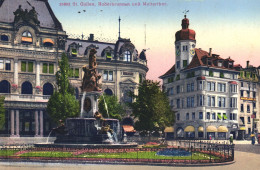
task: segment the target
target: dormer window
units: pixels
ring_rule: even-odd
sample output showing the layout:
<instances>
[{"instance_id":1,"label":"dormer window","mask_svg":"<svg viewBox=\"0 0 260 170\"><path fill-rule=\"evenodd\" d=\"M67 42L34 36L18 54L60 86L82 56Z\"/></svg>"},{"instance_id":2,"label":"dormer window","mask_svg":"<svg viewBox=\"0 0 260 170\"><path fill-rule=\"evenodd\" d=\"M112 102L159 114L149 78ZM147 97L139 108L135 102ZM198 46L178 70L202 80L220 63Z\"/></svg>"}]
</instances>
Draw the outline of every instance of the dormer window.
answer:
<instances>
[{"instance_id":1,"label":"dormer window","mask_svg":"<svg viewBox=\"0 0 260 170\"><path fill-rule=\"evenodd\" d=\"M211 59L208 59L208 65L212 65Z\"/></svg>"},{"instance_id":2,"label":"dormer window","mask_svg":"<svg viewBox=\"0 0 260 170\"><path fill-rule=\"evenodd\" d=\"M32 34L28 31L26 31L22 34L21 43L26 44L32 44Z\"/></svg>"},{"instance_id":3,"label":"dormer window","mask_svg":"<svg viewBox=\"0 0 260 170\"><path fill-rule=\"evenodd\" d=\"M223 65L221 61L218 61L218 67L222 67Z\"/></svg>"},{"instance_id":4,"label":"dormer window","mask_svg":"<svg viewBox=\"0 0 260 170\"><path fill-rule=\"evenodd\" d=\"M228 65L229 68L233 68L233 62L229 62Z\"/></svg>"},{"instance_id":5,"label":"dormer window","mask_svg":"<svg viewBox=\"0 0 260 170\"><path fill-rule=\"evenodd\" d=\"M72 48L71 53L73 57L76 57L78 53L76 48Z\"/></svg>"},{"instance_id":6,"label":"dormer window","mask_svg":"<svg viewBox=\"0 0 260 170\"><path fill-rule=\"evenodd\" d=\"M1 41L9 41L9 39L7 35L1 35Z\"/></svg>"},{"instance_id":7,"label":"dormer window","mask_svg":"<svg viewBox=\"0 0 260 170\"><path fill-rule=\"evenodd\" d=\"M106 52L106 60L111 61L112 57L111 52Z\"/></svg>"},{"instance_id":8,"label":"dormer window","mask_svg":"<svg viewBox=\"0 0 260 170\"><path fill-rule=\"evenodd\" d=\"M131 55L130 51L125 51L124 56L123 62L124 61L131 62Z\"/></svg>"}]
</instances>

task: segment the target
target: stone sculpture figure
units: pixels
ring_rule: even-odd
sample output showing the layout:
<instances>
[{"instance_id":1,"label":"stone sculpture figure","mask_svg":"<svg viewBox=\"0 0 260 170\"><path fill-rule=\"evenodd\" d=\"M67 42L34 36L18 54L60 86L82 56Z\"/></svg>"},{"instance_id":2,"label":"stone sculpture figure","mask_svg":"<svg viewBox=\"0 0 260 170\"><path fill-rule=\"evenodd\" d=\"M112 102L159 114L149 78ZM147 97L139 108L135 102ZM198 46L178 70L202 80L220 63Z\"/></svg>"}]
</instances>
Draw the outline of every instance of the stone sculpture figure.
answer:
<instances>
[{"instance_id":1,"label":"stone sculpture figure","mask_svg":"<svg viewBox=\"0 0 260 170\"><path fill-rule=\"evenodd\" d=\"M101 77L102 76L98 74L96 70L97 66L96 57L96 53L97 53L96 49L92 49L90 50L89 61L89 67L85 66L83 67L84 75L83 79L82 88L81 86L83 92L101 91L101 84L99 84L99 80Z\"/></svg>"},{"instance_id":2,"label":"stone sculpture figure","mask_svg":"<svg viewBox=\"0 0 260 170\"><path fill-rule=\"evenodd\" d=\"M22 21L36 23L34 24L39 25L40 23L40 21L38 19L38 14L35 9L36 8L32 6L32 8L28 13L28 9L23 10L21 7L21 5L19 5L18 9L14 12L12 13L16 16L14 18L14 22L18 22L21 18Z\"/></svg>"}]
</instances>

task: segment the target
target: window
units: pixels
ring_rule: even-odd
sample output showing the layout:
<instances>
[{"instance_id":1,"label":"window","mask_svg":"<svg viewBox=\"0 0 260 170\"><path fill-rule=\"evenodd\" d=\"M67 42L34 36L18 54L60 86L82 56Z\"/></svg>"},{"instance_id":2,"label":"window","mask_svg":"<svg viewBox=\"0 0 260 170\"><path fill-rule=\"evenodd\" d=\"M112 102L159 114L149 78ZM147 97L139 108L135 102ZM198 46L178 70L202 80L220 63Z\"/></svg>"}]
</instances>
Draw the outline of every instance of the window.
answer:
<instances>
[{"instance_id":1,"label":"window","mask_svg":"<svg viewBox=\"0 0 260 170\"><path fill-rule=\"evenodd\" d=\"M251 124L251 120L249 116L248 119L248 124Z\"/></svg>"},{"instance_id":2,"label":"window","mask_svg":"<svg viewBox=\"0 0 260 170\"><path fill-rule=\"evenodd\" d=\"M212 65L211 59L208 59L208 65ZM212 76L213 76L213 75L212 74Z\"/></svg>"},{"instance_id":3,"label":"window","mask_svg":"<svg viewBox=\"0 0 260 170\"><path fill-rule=\"evenodd\" d=\"M212 77L213 77L213 71L211 69L209 72L209 76ZM210 63L209 65L211 65Z\"/></svg>"},{"instance_id":4,"label":"window","mask_svg":"<svg viewBox=\"0 0 260 170\"><path fill-rule=\"evenodd\" d=\"M24 31L26 32L23 32L21 40L21 43L26 44L32 44L33 40L32 42L32 34L28 31Z\"/></svg>"},{"instance_id":5,"label":"window","mask_svg":"<svg viewBox=\"0 0 260 170\"><path fill-rule=\"evenodd\" d=\"M191 97L191 107L194 107L194 97Z\"/></svg>"},{"instance_id":6,"label":"window","mask_svg":"<svg viewBox=\"0 0 260 170\"><path fill-rule=\"evenodd\" d=\"M106 71L105 69L103 76L103 80L108 81L113 81L113 71Z\"/></svg>"},{"instance_id":7,"label":"window","mask_svg":"<svg viewBox=\"0 0 260 170\"><path fill-rule=\"evenodd\" d=\"M230 92L233 93L237 93L237 85L231 84L230 85Z\"/></svg>"},{"instance_id":8,"label":"window","mask_svg":"<svg viewBox=\"0 0 260 170\"><path fill-rule=\"evenodd\" d=\"M226 92L226 84L222 83L218 83L218 91L221 92Z\"/></svg>"},{"instance_id":9,"label":"window","mask_svg":"<svg viewBox=\"0 0 260 170\"><path fill-rule=\"evenodd\" d=\"M220 72L220 78L224 78L224 73L222 72Z\"/></svg>"},{"instance_id":10,"label":"window","mask_svg":"<svg viewBox=\"0 0 260 170\"><path fill-rule=\"evenodd\" d=\"M9 37L6 35L1 35L1 41L9 41Z\"/></svg>"},{"instance_id":11,"label":"window","mask_svg":"<svg viewBox=\"0 0 260 170\"><path fill-rule=\"evenodd\" d=\"M256 104L257 103L253 102L253 108L256 108Z\"/></svg>"},{"instance_id":12,"label":"window","mask_svg":"<svg viewBox=\"0 0 260 170\"><path fill-rule=\"evenodd\" d=\"M191 104L190 97L187 97L187 108L191 107Z\"/></svg>"},{"instance_id":13,"label":"window","mask_svg":"<svg viewBox=\"0 0 260 170\"><path fill-rule=\"evenodd\" d=\"M197 90L203 90L203 81L198 81L198 83L197 88L198 86Z\"/></svg>"},{"instance_id":14,"label":"window","mask_svg":"<svg viewBox=\"0 0 260 170\"><path fill-rule=\"evenodd\" d=\"M184 98L182 98L182 108L184 108Z\"/></svg>"},{"instance_id":15,"label":"window","mask_svg":"<svg viewBox=\"0 0 260 170\"><path fill-rule=\"evenodd\" d=\"M233 113L233 120L237 120L237 114Z\"/></svg>"},{"instance_id":16,"label":"window","mask_svg":"<svg viewBox=\"0 0 260 170\"><path fill-rule=\"evenodd\" d=\"M241 104L240 111L243 112L244 112L244 106L245 105Z\"/></svg>"},{"instance_id":17,"label":"window","mask_svg":"<svg viewBox=\"0 0 260 170\"><path fill-rule=\"evenodd\" d=\"M125 51L124 56L123 62L124 61L131 62L131 55L130 51Z\"/></svg>"},{"instance_id":18,"label":"window","mask_svg":"<svg viewBox=\"0 0 260 170\"><path fill-rule=\"evenodd\" d=\"M168 77L168 83L172 83L174 81L174 77L170 77L169 79Z\"/></svg>"},{"instance_id":19,"label":"window","mask_svg":"<svg viewBox=\"0 0 260 170\"><path fill-rule=\"evenodd\" d=\"M42 73L46 73L53 74L54 72L54 64L52 63L43 63L42 66Z\"/></svg>"},{"instance_id":20,"label":"window","mask_svg":"<svg viewBox=\"0 0 260 170\"><path fill-rule=\"evenodd\" d=\"M176 77L176 81L180 80L180 76L179 73Z\"/></svg>"},{"instance_id":21,"label":"window","mask_svg":"<svg viewBox=\"0 0 260 170\"><path fill-rule=\"evenodd\" d=\"M224 97L218 97L218 106L221 107L226 107L226 98Z\"/></svg>"},{"instance_id":22,"label":"window","mask_svg":"<svg viewBox=\"0 0 260 170\"><path fill-rule=\"evenodd\" d=\"M0 59L0 70L5 70L10 71L11 69L11 60L5 59Z\"/></svg>"},{"instance_id":23,"label":"window","mask_svg":"<svg viewBox=\"0 0 260 170\"><path fill-rule=\"evenodd\" d=\"M232 108L236 108L237 106L237 98L232 98L231 96L230 101L230 107Z\"/></svg>"},{"instance_id":24,"label":"window","mask_svg":"<svg viewBox=\"0 0 260 170\"><path fill-rule=\"evenodd\" d=\"M192 120L195 120L195 112L193 112L192 115Z\"/></svg>"},{"instance_id":25,"label":"window","mask_svg":"<svg viewBox=\"0 0 260 170\"><path fill-rule=\"evenodd\" d=\"M176 102L177 108L180 108L180 99L177 99Z\"/></svg>"},{"instance_id":26,"label":"window","mask_svg":"<svg viewBox=\"0 0 260 170\"><path fill-rule=\"evenodd\" d=\"M240 96L243 97L244 95L243 96L244 92L242 89L240 92Z\"/></svg>"},{"instance_id":27,"label":"window","mask_svg":"<svg viewBox=\"0 0 260 170\"><path fill-rule=\"evenodd\" d=\"M186 120L189 120L189 113L186 113Z\"/></svg>"},{"instance_id":28,"label":"window","mask_svg":"<svg viewBox=\"0 0 260 170\"><path fill-rule=\"evenodd\" d=\"M256 92L253 92L253 98L256 98Z\"/></svg>"},{"instance_id":29,"label":"window","mask_svg":"<svg viewBox=\"0 0 260 170\"><path fill-rule=\"evenodd\" d=\"M212 119L215 120L216 120L216 114L214 113L212 113Z\"/></svg>"},{"instance_id":30,"label":"window","mask_svg":"<svg viewBox=\"0 0 260 170\"><path fill-rule=\"evenodd\" d=\"M176 66L177 64L177 69L181 68L180 67L180 61L177 61Z\"/></svg>"},{"instance_id":31,"label":"window","mask_svg":"<svg viewBox=\"0 0 260 170\"><path fill-rule=\"evenodd\" d=\"M70 77L75 78L79 78L79 68L70 68L69 78Z\"/></svg>"},{"instance_id":32,"label":"window","mask_svg":"<svg viewBox=\"0 0 260 170\"><path fill-rule=\"evenodd\" d=\"M250 113L250 106L251 105L247 104L247 113Z\"/></svg>"},{"instance_id":33,"label":"window","mask_svg":"<svg viewBox=\"0 0 260 170\"><path fill-rule=\"evenodd\" d=\"M230 113L229 120L233 120L233 115L234 114Z\"/></svg>"},{"instance_id":34,"label":"window","mask_svg":"<svg viewBox=\"0 0 260 170\"><path fill-rule=\"evenodd\" d=\"M176 90L177 94L180 93L180 86L179 85L175 88L178 88Z\"/></svg>"},{"instance_id":35,"label":"window","mask_svg":"<svg viewBox=\"0 0 260 170\"><path fill-rule=\"evenodd\" d=\"M177 120L180 120L180 114L178 112L177 116Z\"/></svg>"},{"instance_id":36,"label":"window","mask_svg":"<svg viewBox=\"0 0 260 170\"><path fill-rule=\"evenodd\" d=\"M203 118L203 112L199 112L199 119L202 120Z\"/></svg>"},{"instance_id":37,"label":"window","mask_svg":"<svg viewBox=\"0 0 260 170\"><path fill-rule=\"evenodd\" d=\"M190 92L191 90L191 88L190 84L187 84L187 92Z\"/></svg>"},{"instance_id":38,"label":"window","mask_svg":"<svg viewBox=\"0 0 260 170\"><path fill-rule=\"evenodd\" d=\"M191 83L191 91L194 91L194 83Z\"/></svg>"},{"instance_id":39,"label":"window","mask_svg":"<svg viewBox=\"0 0 260 170\"><path fill-rule=\"evenodd\" d=\"M207 82L207 90L210 91L215 91L215 82Z\"/></svg>"},{"instance_id":40,"label":"window","mask_svg":"<svg viewBox=\"0 0 260 170\"><path fill-rule=\"evenodd\" d=\"M222 62L219 61L218 63L218 67L222 67Z\"/></svg>"},{"instance_id":41,"label":"window","mask_svg":"<svg viewBox=\"0 0 260 170\"><path fill-rule=\"evenodd\" d=\"M172 99L170 102L170 106L172 106L173 108L174 104Z\"/></svg>"},{"instance_id":42,"label":"window","mask_svg":"<svg viewBox=\"0 0 260 170\"><path fill-rule=\"evenodd\" d=\"M241 87L243 87L243 82L241 82Z\"/></svg>"},{"instance_id":43,"label":"window","mask_svg":"<svg viewBox=\"0 0 260 170\"><path fill-rule=\"evenodd\" d=\"M247 91L247 96L249 99L250 95L250 91Z\"/></svg>"},{"instance_id":44,"label":"window","mask_svg":"<svg viewBox=\"0 0 260 170\"><path fill-rule=\"evenodd\" d=\"M214 107L215 107L215 96L212 96L211 99L211 106Z\"/></svg>"},{"instance_id":45,"label":"window","mask_svg":"<svg viewBox=\"0 0 260 170\"><path fill-rule=\"evenodd\" d=\"M173 95L173 87L172 87L170 88L169 89L169 95Z\"/></svg>"},{"instance_id":46,"label":"window","mask_svg":"<svg viewBox=\"0 0 260 170\"><path fill-rule=\"evenodd\" d=\"M208 106L211 106L211 96L208 96L207 101Z\"/></svg>"},{"instance_id":47,"label":"window","mask_svg":"<svg viewBox=\"0 0 260 170\"><path fill-rule=\"evenodd\" d=\"M111 61L112 57L111 52L106 52L106 60Z\"/></svg>"},{"instance_id":48,"label":"window","mask_svg":"<svg viewBox=\"0 0 260 170\"><path fill-rule=\"evenodd\" d=\"M183 60L183 67L184 69L187 65L187 60Z\"/></svg>"},{"instance_id":49,"label":"window","mask_svg":"<svg viewBox=\"0 0 260 170\"><path fill-rule=\"evenodd\" d=\"M198 95L198 106L203 106L204 104L204 95Z\"/></svg>"},{"instance_id":50,"label":"window","mask_svg":"<svg viewBox=\"0 0 260 170\"><path fill-rule=\"evenodd\" d=\"M188 51L188 46L186 45L184 46L183 47L183 51Z\"/></svg>"},{"instance_id":51,"label":"window","mask_svg":"<svg viewBox=\"0 0 260 170\"><path fill-rule=\"evenodd\" d=\"M210 120L210 112L207 112L207 120Z\"/></svg>"},{"instance_id":52,"label":"window","mask_svg":"<svg viewBox=\"0 0 260 170\"><path fill-rule=\"evenodd\" d=\"M223 113L223 120L227 120L227 118L226 113Z\"/></svg>"},{"instance_id":53,"label":"window","mask_svg":"<svg viewBox=\"0 0 260 170\"><path fill-rule=\"evenodd\" d=\"M217 120L222 120L222 118L221 113L218 113L217 116Z\"/></svg>"},{"instance_id":54,"label":"window","mask_svg":"<svg viewBox=\"0 0 260 170\"><path fill-rule=\"evenodd\" d=\"M33 72L34 68L34 65L33 67L34 63L30 61L21 61L21 71L24 72Z\"/></svg>"}]
</instances>

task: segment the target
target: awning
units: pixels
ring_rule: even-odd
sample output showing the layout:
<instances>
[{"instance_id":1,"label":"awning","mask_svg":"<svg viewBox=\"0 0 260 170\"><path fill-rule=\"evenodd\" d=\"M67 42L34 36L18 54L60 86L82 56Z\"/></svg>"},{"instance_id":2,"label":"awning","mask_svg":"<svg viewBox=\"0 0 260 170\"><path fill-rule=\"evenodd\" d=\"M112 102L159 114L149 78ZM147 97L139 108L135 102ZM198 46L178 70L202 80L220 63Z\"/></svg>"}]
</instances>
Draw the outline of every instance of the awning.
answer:
<instances>
[{"instance_id":1,"label":"awning","mask_svg":"<svg viewBox=\"0 0 260 170\"><path fill-rule=\"evenodd\" d=\"M217 132L217 128L214 126L208 126L206 129L207 132Z\"/></svg>"},{"instance_id":2,"label":"awning","mask_svg":"<svg viewBox=\"0 0 260 170\"><path fill-rule=\"evenodd\" d=\"M236 84L239 84L235 81L229 81L230 84L238 85Z\"/></svg>"},{"instance_id":3,"label":"awning","mask_svg":"<svg viewBox=\"0 0 260 170\"><path fill-rule=\"evenodd\" d=\"M197 80L206 80L205 76L199 76L201 77L197 77Z\"/></svg>"},{"instance_id":4,"label":"awning","mask_svg":"<svg viewBox=\"0 0 260 170\"><path fill-rule=\"evenodd\" d=\"M198 128L198 132L203 132L204 130L205 129L201 126Z\"/></svg>"},{"instance_id":5,"label":"awning","mask_svg":"<svg viewBox=\"0 0 260 170\"><path fill-rule=\"evenodd\" d=\"M196 129L192 126L188 126L183 130L186 132L194 132L195 130Z\"/></svg>"},{"instance_id":6,"label":"awning","mask_svg":"<svg viewBox=\"0 0 260 170\"><path fill-rule=\"evenodd\" d=\"M53 44L54 46L54 41L51 39L47 38L43 40L43 43L48 43L46 42Z\"/></svg>"},{"instance_id":7,"label":"awning","mask_svg":"<svg viewBox=\"0 0 260 170\"><path fill-rule=\"evenodd\" d=\"M218 113L217 115L220 120L222 119L222 118L221 114Z\"/></svg>"},{"instance_id":8,"label":"awning","mask_svg":"<svg viewBox=\"0 0 260 170\"><path fill-rule=\"evenodd\" d=\"M32 38L30 37L22 37L22 39L21 40L25 42L32 42Z\"/></svg>"},{"instance_id":9,"label":"awning","mask_svg":"<svg viewBox=\"0 0 260 170\"><path fill-rule=\"evenodd\" d=\"M223 114L223 115L224 120L228 119L227 118L226 114Z\"/></svg>"},{"instance_id":10,"label":"awning","mask_svg":"<svg viewBox=\"0 0 260 170\"><path fill-rule=\"evenodd\" d=\"M166 127L164 130L165 133L169 133L174 132L174 128L172 127Z\"/></svg>"},{"instance_id":11,"label":"awning","mask_svg":"<svg viewBox=\"0 0 260 170\"><path fill-rule=\"evenodd\" d=\"M246 130L246 128L244 127L240 127L240 130Z\"/></svg>"},{"instance_id":12,"label":"awning","mask_svg":"<svg viewBox=\"0 0 260 170\"><path fill-rule=\"evenodd\" d=\"M123 128L125 132L136 132L136 131L133 126L129 125L123 125Z\"/></svg>"},{"instance_id":13,"label":"awning","mask_svg":"<svg viewBox=\"0 0 260 170\"><path fill-rule=\"evenodd\" d=\"M223 126L219 126L218 128L218 132L228 132L228 131L227 127Z\"/></svg>"}]
</instances>

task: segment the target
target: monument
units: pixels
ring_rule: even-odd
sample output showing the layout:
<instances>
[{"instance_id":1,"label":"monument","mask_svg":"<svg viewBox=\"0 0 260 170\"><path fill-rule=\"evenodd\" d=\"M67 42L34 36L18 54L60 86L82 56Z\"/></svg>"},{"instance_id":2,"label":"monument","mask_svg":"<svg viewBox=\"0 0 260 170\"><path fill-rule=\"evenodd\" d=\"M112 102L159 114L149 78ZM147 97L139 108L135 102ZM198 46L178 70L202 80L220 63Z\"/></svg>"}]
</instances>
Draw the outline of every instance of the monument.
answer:
<instances>
[{"instance_id":1,"label":"monument","mask_svg":"<svg viewBox=\"0 0 260 170\"><path fill-rule=\"evenodd\" d=\"M53 143L60 144L58 143L67 144L109 144L116 143L123 138L122 129L119 120L115 119L103 118L102 114L98 112L98 98L102 95L101 88L101 83L99 83L101 76L97 71L96 53L97 51L91 48L89 58L89 65L83 66L84 75L82 84L81 88L83 93L81 101L81 110L79 118L67 118L64 125L61 121L61 125L59 127L54 129L57 135L56 139Z\"/></svg>"}]
</instances>

